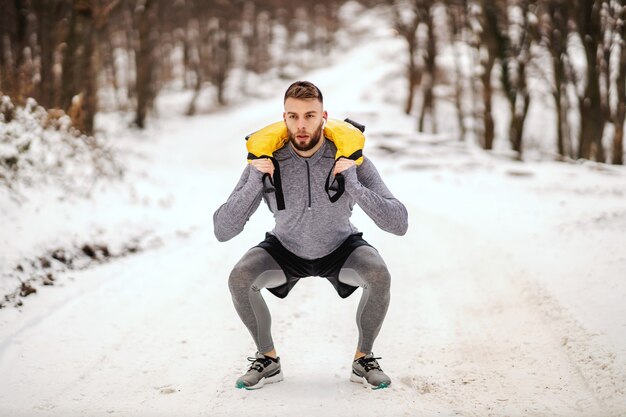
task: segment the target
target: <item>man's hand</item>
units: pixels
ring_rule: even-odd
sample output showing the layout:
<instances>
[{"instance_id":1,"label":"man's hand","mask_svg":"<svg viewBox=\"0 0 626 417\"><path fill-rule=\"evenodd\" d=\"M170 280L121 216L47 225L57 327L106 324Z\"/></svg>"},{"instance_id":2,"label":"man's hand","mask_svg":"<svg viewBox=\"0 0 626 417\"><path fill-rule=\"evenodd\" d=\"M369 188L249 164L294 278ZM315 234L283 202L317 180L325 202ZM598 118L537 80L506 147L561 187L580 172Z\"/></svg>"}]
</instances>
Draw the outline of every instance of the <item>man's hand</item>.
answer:
<instances>
[{"instance_id":1,"label":"man's hand","mask_svg":"<svg viewBox=\"0 0 626 417\"><path fill-rule=\"evenodd\" d=\"M335 166L333 171L333 175L336 175L346 170L351 167L356 165L355 161L345 158L341 158L336 161Z\"/></svg>"},{"instance_id":2,"label":"man's hand","mask_svg":"<svg viewBox=\"0 0 626 417\"><path fill-rule=\"evenodd\" d=\"M259 171L263 173L267 173L271 175L273 177L274 170L274 166L272 162L269 158L263 158L259 159L255 159L250 161L250 165L252 166Z\"/></svg>"}]
</instances>

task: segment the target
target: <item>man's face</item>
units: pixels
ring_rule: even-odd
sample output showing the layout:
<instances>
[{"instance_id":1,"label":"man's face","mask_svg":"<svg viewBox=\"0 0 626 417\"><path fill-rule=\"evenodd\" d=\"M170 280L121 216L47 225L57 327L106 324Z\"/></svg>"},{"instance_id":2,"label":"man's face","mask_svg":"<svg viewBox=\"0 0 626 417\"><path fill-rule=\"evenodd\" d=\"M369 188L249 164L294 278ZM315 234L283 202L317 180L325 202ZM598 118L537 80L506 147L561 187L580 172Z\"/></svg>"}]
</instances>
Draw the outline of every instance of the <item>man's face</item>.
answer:
<instances>
[{"instance_id":1,"label":"man's face","mask_svg":"<svg viewBox=\"0 0 626 417\"><path fill-rule=\"evenodd\" d=\"M322 136L323 124L327 117L327 113L323 110L322 103L314 99L297 99L289 97L285 102L285 111L283 115L289 134L289 140L296 149L300 151L307 151L313 149L319 142Z\"/></svg>"}]
</instances>

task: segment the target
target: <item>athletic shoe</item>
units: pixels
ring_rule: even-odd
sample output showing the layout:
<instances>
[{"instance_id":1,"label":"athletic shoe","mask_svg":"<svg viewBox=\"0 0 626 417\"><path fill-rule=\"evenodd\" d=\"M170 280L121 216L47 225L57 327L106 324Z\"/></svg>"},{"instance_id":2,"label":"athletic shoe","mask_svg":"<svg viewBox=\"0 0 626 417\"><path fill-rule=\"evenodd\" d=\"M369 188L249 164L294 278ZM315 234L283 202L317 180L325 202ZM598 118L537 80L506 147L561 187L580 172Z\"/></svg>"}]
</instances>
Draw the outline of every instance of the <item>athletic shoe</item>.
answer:
<instances>
[{"instance_id":1,"label":"athletic shoe","mask_svg":"<svg viewBox=\"0 0 626 417\"><path fill-rule=\"evenodd\" d=\"M363 357L355 360L352 365L352 371L350 379L353 382L363 383L374 389L386 388L390 386L391 382L390 378L382 371L377 361L381 357L375 358L371 352Z\"/></svg>"},{"instance_id":2,"label":"athletic shoe","mask_svg":"<svg viewBox=\"0 0 626 417\"><path fill-rule=\"evenodd\" d=\"M255 357L249 357L248 359L252 364L247 372L237 380L236 385L237 388L244 388L248 390L259 389L263 387L265 383L272 383L282 381L283 375L281 371L280 358L273 358L257 352Z\"/></svg>"}]
</instances>

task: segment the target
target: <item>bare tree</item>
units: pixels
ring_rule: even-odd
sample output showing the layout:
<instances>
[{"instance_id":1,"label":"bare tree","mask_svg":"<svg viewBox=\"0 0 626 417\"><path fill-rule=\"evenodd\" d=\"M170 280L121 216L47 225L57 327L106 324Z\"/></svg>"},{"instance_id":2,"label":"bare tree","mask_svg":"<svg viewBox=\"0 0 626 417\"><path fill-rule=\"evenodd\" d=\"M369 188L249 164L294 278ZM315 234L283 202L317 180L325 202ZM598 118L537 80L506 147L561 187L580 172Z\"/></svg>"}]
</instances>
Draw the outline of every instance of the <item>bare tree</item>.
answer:
<instances>
[{"instance_id":1,"label":"bare tree","mask_svg":"<svg viewBox=\"0 0 626 417\"><path fill-rule=\"evenodd\" d=\"M82 131L88 134L93 134L94 120L97 107L96 96L97 95L96 74L97 68L95 48L97 43L96 39L97 35L95 26L96 24L95 17L96 11L92 0L75 1L74 8L75 13L82 17L81 22L84 26L83 29L82 52L79 64L81 68L81 75L78 81L79 97L79 104L80 108L78 120L74 119L75 125Z\"/></svg>"},{"instance_id":2,"label":"bare tree","mask_svg":"<svg viewBox=\"0 0 626 417\"><path fill-rule=\"evenodd\" d=\"M574 158L574 153L567 116L571 107L567 92L568 86L573 83L572 74L569 70L568 37L570 31L569 20L570 6L566 0L544 0L539 6L541 44L546 48L550 55L552 67L552 78L549 83L555 107L557 140L557 151L560 156Z\"/></svg>"},{"instance_id":3,"label":"bare tree","mask_svg":"<svg viewBox=\"0 0 626 417\"><path fill-rule=\"evenodd\" d=\"M60 104L62 109L69 110L74 96L80 92L79 81L83 69L81 63L84 52L81 48L84 40L84 33L88 25L85 21L91 19L91 5L78 1L74 1L69 12L68 26L66 30L65 41L62 64L62 86L60 98Z\"/></svg>"},{"instance_id":4,"label":"bare tree","mask_svg":"<svg viewBox=\"0 0 626 417\"><path fill-rule=\"evenodd\" d=\"M154 86L154 76L156 67L155 54L155 47L157 35L156 20L157 10L159 3L157 0L140 0L135 10L135 16L137 20L138 38L137 49L135 53L136 67L136 79L137 105L135 123L139 128L145 127L145 121L148 109L152 107L152 104L156 94Z\"/></svg>"},{"instance_id":5,"label":"bare tree","mask_svg":"<svg viewBox=\"0 0 626 417\"><path fill-rule=\"evenodd\" d=\"M626 117L626 7L621 4L621 9L618 15L618 23L616 28L619 36L620 57L618 73L616 81L616 86L617 104L613 119L615 130L612 147L612 163L618 165L623 165L623 158L624 148L623 144L624 138L624 125ZM619 3L616 2L615 6L619 11Z\"/></svg>"},{"instance_id":6,"label":"bare tree","mask_svg":"<svg viewBox=\"0 0 626 417\"><path fill-rule=\"evenodd\" d=\"M58 102L59 96L56 91L60 86L60 82L54 72L55 64L55 55L62 40L60 23L70 10L66 3L58 0L31 0L34 14L36 18L37 34L37 49L36 54L39 58L39 75L34 96L38 103L46 108L58 107L61 104Z\"/></svg>"},{"instance_id":7,"label":"bare tree","mask_svg":"<svg viewBox=\"0 0 626 417\"><path fill-rule=\"evenodd\" d=\"M602 139L606 117L603 111L603 106L600 89L599 59L602 55L600 49L602 38L602 32L600 14L603 0L576 0L575 4L578 10L576 14L576 27L583 46L586 59L586 70L583 91L579 98L579 107L581 123L578 142L578 157L600 161L605 161Z\"/></svg>"},{"instance_id":8,"label":"bare tree","mask_svg":"<svg viewBox=\"0 0 626 417\"><path fill-rule=\"evenodd\" d=\"M189 115L195 112L196 102L203 88L209 85L215 89L215 102L224 105L227 100L225 91L230 72L236 66L244 72L263 73L278 64L288 65L289 60L275 61L272 56L277 25L284 25L289 31L287 47L304 47L290 43L296 33L308 34L308 42L315 53L328 52L333 40L333 34L339 27L338 9L346 0L321 0L315 4L299 5L287 0L179 0L172 2L161 0L0 0L0 89L19 104L31 95L47 108L59 107L69 113L75 125L86 132L93 132L93 118L97 110L96 98L101 87L105 87L115 95L114 102L126 109L131 102L136 106L135 124L142 128L159 90L181 73L185 85L191 87L194 93L188 109ZM295 10L314 19L294 21ZM184 51L182 59L178 58L178 45ZM244 8L243 20L250 26L241 25Z\"/></svg>"},{"instance_id":9,"label":"bare tree","mask_svg":"<svg viewBox=\"0 0 626 417\"><path fill-rule=\"evenodd\" d=\"M184 65L186 69L186 75L184 78L185 86L192 89L193 94L187 108L186 114L190 116L196 114L197 101L199 97L206 79L205 72L202 63L207 57L203 56L203 52L207 48L202 48L200 40L201 27L200 20L193 12L193 7L187 7L188 19L184 29L185 33L184 42Z\"/></svg>"},{"instance_id":10,"label":"bare tree","mask_svg":"<svg viewBox=\"0 0 626 417\"><path fill-rule=\"evenodd\" d=\"M26 85L27 81L24 75L24 69L26 49L28 45L28 20L29 10L27 2L22 0L8 1L10 0L3 0L0 9L2 9L0 31L1 36L0 43L1 53L0 57L2 65L0 69L1 71L0 86L4 93L12 97L15 103L19 104L24 102L27 96L26 91Z\"/></svg>"},{"instance_id":11,"label":"bare tree","mask_svg":"<svg viewBox=\"0 0 626 417\"><path fill-rule=\"evenodd\" d=\"M531 59L530 48L532 36L534 31L529 22L530 4L529 0L517 0L513 7L517 7L517 13L513 13L517 20L508 24L508 33L498 38L501 43L499 44L500 58L502 62L502 81L505 95L509 103L511 118L509 128L509 138L512 149L521 159L524 124L527 116L530 103L530 95L527 84L526 71Z\"/></svg>"},{"instance_id":12,"label":"bare tree","mask_svg":"<svg viewBox=\"0 0 626 417\"><path fill-rule=\"evenodd\" d=\"M218 104L222 105L226 104L225 90L227 78L232 67L233 59L233 43L235 35L239 29L238 19L234 18L238 5L229 3L230 7L221 7L213 12L215 17L212 20L212 29L209 38L209 44L211 51L212 60L210 68L210 79L216 90L216 99Z\"/></svg>"},{"instance_id":13,"label":"bare tree","mask_svg":"<svg viewBox=\"0 0 626 417\"><path fill-rule=\"evenodd\" d=\"M419 69L419 53L417 37L417 32L420 22L419 0L397 3L393 0L388 0L392 9L394 26L398 33L406 40L408 56L407 73L407 80L408 82L406 103L404 108L405 114L410 114L413 108L415 91L421 82L421 72Z\"/></svg>"},{"instance_id":14,"label":"bare tree","mask_svg":"<svg viewBox=\"0 0 626 417\"><path fill-rule=\"evenodd\" d=\"M456 108L457 121L460 133L460 140L464 140L467 134L467 130L465 124L465 111L463 101L466 91L464 84L466 78L462 67L461 60L464 53L463 43L467 44L467 40L465 37L468 23L467 0L454 1L450 0L446 6L446 11L448 19L448 24L451 34L451 41L453 45L453 60L455 69L454 80L454 100ZM470 89L467 94L471 93Z\"/></svg>"},{"instance_id":15,"label":"bare tree","mask_svg":"<svg viewBox=\"0 0 626 417\"><path fill-rule=\"evenodd\" d=\"M427 32L425 41L425 47L420 49L423 51L424 73L422 77L422 83L423 97L422 106L419 118L418 130L424 132L424 124L427 113L430 117L431 127L432 133L437 133L437 128L436 113L434 99L434 87L436 83L436 78L437 70L436 66L437 50L437 40L435 36L434 8L435 4L432 0L422 0L419 7L420 13L420 21L426 26Z\"/></svg>"},{"instance_id":16,"label":"bare tree","mask_svg":"<svg viewBox=\"0 0 626 417\"><path fill-rule=\"evenodd\" d=\"M480 40L481 71L480 78L482 93L484 133L482 139L482 144L485 150L492 150L495 137L495 126L492 111L492 104L494 92L491 82L493 70L499 55L501 56L503 46L506 42L503 36L500 26L504 12L503 9L506 5L503 1L481 0L479 4L474 4L480 12L477 16L480 22L481 30L479 38Z\"/></svg>"}]
</instances>

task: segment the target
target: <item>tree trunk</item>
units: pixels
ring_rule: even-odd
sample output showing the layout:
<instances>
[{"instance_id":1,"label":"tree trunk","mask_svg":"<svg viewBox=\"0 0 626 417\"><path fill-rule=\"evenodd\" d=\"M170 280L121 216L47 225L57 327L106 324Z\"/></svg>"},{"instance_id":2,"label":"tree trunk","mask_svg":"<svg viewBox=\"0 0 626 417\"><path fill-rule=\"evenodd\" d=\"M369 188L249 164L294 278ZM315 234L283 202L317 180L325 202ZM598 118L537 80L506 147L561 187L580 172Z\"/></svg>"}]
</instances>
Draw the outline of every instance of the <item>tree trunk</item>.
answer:
<instances>
[{"instance_id":1,"label":"tree trunk","mask_svg":"<svg viewBox=\"0 0 626 417\"><path fill-rule=\"evenodd\" d=\"M260 73L259 50L260 46L259 31L259 21L258 10L253 2L247 2L242 11L242 20L247 24L244 26L247 30L243 34L243 41L246 49L245 58L245 70L255 73Z\"/></svg>"},{"instance_id":2,"label":"tree trunk","mask_svg":"<svg viewBox=\"0 0 626 417\"><path fill-rule=\"evenodd\" d=\"M222 18L220 21L219 29L217 34L215 55L216 65L214 75L214 82L217 89L217 102L221 105L226 105L226 99L224 94L225 90L225 85L231 63L231 45L232 47L230 21L226 18Z\"/></svg>"},{"instance_id":3,"label":"tree trunk","mask_svg":"<svg viewBox=\"0 0 626 417\"><path fill-rule=\"evenodd\" d=\"M405 107L405 112L408 116L413 109L414 103L415 90L416 90L421 81L421 75L417 67L416 59L417 49L417 45L414 33L411 37L404 36L407 41L409 62L408 63L407 73L408 85L406 102Z\"/></svg>"},{"instance_id":4,"label":"tree trunk","mask_svg":"<svg viewBox=\"0 0 626 417\"><path fill-rule=\"evenodd\" d=\"M552 57L554 72L554 78L555 86L552 95L554 100L557 122L556 129L557 127L557 151L560 156L573 156L569 153L572 150L566 151L564 124L566 121L567 107L563 106L562 100L565 94L565 87L563 84L564 69L560 57L553 55Z\"/></svg>"},{"instance_id":5,"label":"tree trunk","mask_svg":"<svg viewBox=\"0 0 626 417\"><path fill-rule=\"evenodd\" d=\"M519 26L515 27L520 34L519 38L509 38L508 32L498 35L498 42L503 64L506 70L502 70L503 83L510 106L511 116L509 130L509 137L512 149L521 161L523 150L523 143L524 123L527 116L530 103L530 95L528 89L526 75L526 69L531 59L530 47L532 38L537 35L529 23L528 18L530 6L528 0L517 2L522 18ZM508 63L513 63L512 68L507 68ZM515 24L513 21L507 24Z\"/></svg>"},{"instance_id":6,"label":"tree trunk","mask_svg":"<svg viewBox=\"0 0 626 417\"><path fill-rule=\"evenodd\" d=\"M21 0L3 1L3 9L1 13L0 28L2 51L0 73L1 71L0 86L4 93L11 97L15 104L20 104L24 102L23 86L20 77L21 68L24 60L24 49L28 43L27 36L28 23L27 20L27 4Z\"/></svg>"},{"instance_id":7,"label":"tree trunk","mask_svg":"<svg viewBox=\"0 0 626 417\"><path fill-rule=\"evenodd\" d=\"M512 110L512 116L510 128L510 137L513 151L517 152L520 159L523 152L523 138L524 124L527 116L530 103L530 97L524 86L524 92L520 92L521 98L523 101L520 109L514 108Z\"/></svg>"},{"instance_id":8,"label":"tree trunk","mask_svg":"<svg viewBox=\"0 0 626 417\"><path fill-rule=\"evenodd\" d=\"M621 47L620 54L619 73L616 81L616 85L618 102L614 120L615 130L612 147L612 164L619 165L624 165L623 156L624 150L623 146L624 132L624 124L626 117L626 7L622 6L622 9L619 18L621 22L621 31L620 35Z\"/></svg>"},{"instance_id":9,"label":"tree trunk","mask_svg":"<svg viewBox=\"0 0 626 417\"><path fill-rule=\"evenodd\" d=\"M620 125L616 125L613 141L613 151L612 164L619 165L623 165L623 152L624 152L623 148L624 128L624 121Z\"/></svg>"},{"instance_id":10,"label":"tree trunk","mask_svg":"<svg viewBox=\"0 0 626 417\"><path fill-rule=\"evenodd\" d=\"M436 40L434 32L434 23L432 13L432 5L429 5L428 9L424 10L423 14L427 27L428 36L426 49L425 64L425 69L426 75L423 85L423 92L424 96L421 114L419 122L419 131L424 132L424 127L425 117L428 112L431 123L431 133L437 133L437 125L434 98L434 86L436 83L436 54L437 56Z\"/></svg>"},{"instance_id":11,"label":"tree trunk","mask_svg":"<svg viewBox=\"0 0 626 417\"><path fill-rule=\"evenodd\" d=\"M460 60L460 50L455 44L454 64L455 62L455 87L454 100L456 108L457 121L459 128L460 140L464 141L467 134L467 130L464 122L465 114L463 107L463 96L464 94L463 77Z\"/></svg>"},{"instance_id":12,"label":"tree trunk","mask_svg":"<svg viewBox=\"0 0 626 417\"><path fill-rule=\"evenodd\" d=\"M483 148L487 150L492 150L495 137L495 127L492 112L492 96L491 75L494 63L494 58L491 56L485 64L484 72L481 76L483 103L483 117L484 127Z\"/></svg>"},{"instance_id":13,"label":"tree trunk","mask_svg":"<svg viewBox=\"0 0 626 417\"><path fill-rule=\"evenodd\" d=\"M37 16L38 41L40 49L40 79L36 86L35 97L39 104L47 108L55 107L54 98L54 91L53 56L56 45L55 24L60 18L55 12L59 6L48 0L33 1L35 13Z\"/></svg>"},{"instance_id":14,"label":"tree trunk","mask_svg":"<svg viewBox=\"0 0 626 417\"><path fill-rule=\"evenodd\" d=\"M202 86L204 81L203 68L202 68L200 60L194 58L190 63L192 68L190 68L193 72L195 77L194 92L193 96L189 103L186 113L187 116L191 116L195 115L196 111L196 104L202 90Z\"/></svg>"},{"instance_id":15,"label":"tree trunk","mask_svg":"<svg viewBox=\"0 0 626 417\"><path fill-rule=\"evenodd\" d=\"M68 112L72 104L72 98L79 93L78 80L80 77L79 71L80 67L77 63L79 59L79 48L81 43L83 28L82 19L77 9L79 5L79 1L74 1L69 20L69 24L68 31L62 64L62 77L60 103L62 108Z\"/></svg>"},{"instance_id":16,"label":"tree trunk","mask_svg":"<svg viewBox=\"0 0 626 417\"><path fill-rule=\"evenodd\" d=\"M424 132L426 115L429 114L431 123L431 133L437 133L437 127L435 118L434 105L433 85L432 74L428 73L424 78L426 81L422 83L423 87L423 100L421 112L419 119L418 131Z\"/></svg>"},{"instance_id":17,"label":"tree trunk","mask_svg":"<svg viewBox=\"0 0 626 417\"><path fill-rule=\"evenodd\" d=\"M411 12L410 21L405 22L400 11L401 6L393 0L386 0L393 13L393 17L394 27L405 40L407 45L408 58L407 69L407 93L404 111L408 115L412 112L414 104L415 90L421 82L421 74L418 67L417 58L418 53L417 34L416 34L419 24L420 0L414 0L411 4Z\"/></svg>"},{"instance_id":18,"label":"tree trunk","mask_svg":"<svg viewBox=\"0 0 626 417\"><path fill-rule=\"evenodd\" d=\"M579 100L580 106L581 127L580 132L578 158L593 159L600 162L604 162L604 153L602 143L602 137L604 126L604 119L601 104L598 76L595 59L588 56L588 65L587 86L583 97Z\"/></svg>"},{"instance_id":19,"label":"tree trunk","mask_svg":"<svg viewBox=\"0 0 626 417\"><path fill-rule=\"evenodd\" d=\"M94 121L97 108L97 78L96 49L96 36L93 5L91 0L82 1L86 5L83 12L85 25L84 29L83 53L81 57L82 77L80 81L81 87L81 115L80 122L77 127L83 132L91 136L94 131Z\"/></svg>"},{"instance_id":20,"label":"tree trunk","mask_svg":"<svg viewBox=\"0 0 626 417\"><path fill-rule=\"evenodd\" d=\"M455 77L454 84L455 88L454 93L454 101L456 108L457 121L459 128L459 133L461 142L465 139L467 132L464 121L465 117L465 113L463 105L464 87L463 83L464 79L461 62L462 50L459 46L459 42L464 41L463 36L465 25L467 21L467 9L466 5L461 5L465 7L449 7L446 9L449 23L452 33L453 51L453 59L455 72L454 77Z\"/></svg>"},{"instance_id":21,"label":"tree trunk","mask_svg":"<svg viewBox=\"0 0 626 417\"><path fill-rule=\"evenodd\" d=\"M495 127L492 112L492 104L493 90L491 82L492 71L501 46L500 36L498 28L498 12L495 4L488 0L481 0L482 12L482 26L481 42L484 49L484 59L482 60L483 72L481 76L483 101L483 109L484 131L483 145L484 149L489 150L493 149L493 145L495 138ZM506 63L502 62L502 69L503 73L507 70Z\"/></svg>"},{"instance_id":22,"label":"tree trunk","mask_svg":"<svg viewBox=\"0 0 626 417\"><path fill-rule=\"evenodd\" d=\"M546 2L547 9L546 11L549 21L544 28L543 36L551 56L553 71L554 83L552 91L552 95L554 102L556 115L557 149L558 154L564 157L574 158L567 116L570 107L567 95L567 87L570 82L566 68L565 63L567 52L567 41L569 30L568 6L563 0L557 1L551 0Z\"/></svg>"},{"instance_id":23,"label":"tree trunk","mask_svg":"<svg viewBox=\"0 0 626 417\"><path fill-rule=\"evenodd\" d=\"M142 7L137 11L138 15L137 24L139 36L138 49L136 52L136 82L137 104L136 116L134 122L136 126L142 129L145 127L145 121L148 109L151 107L154 97L154 87L153 83L154 67L156 63L153 58L154 44L151 31L155 29L151 26L154 22L153 16L156 11L157 4L157 0L146 0Z\"/></svg>"},{"instance_id":24,"label":"tree trunk","mask_svg":"<svg viewBox=\"0 0 626 417\"><path fill-rule=\"evenodd\" d=\"M71 14L66 53L63 65L62 105L72 120L74 127L87 134L93 134L93 124L96 111L96 67L94 63L95 38L95 31L94 8L92 0L74 0Z\"/></svg>"},{"instance_id":25,"label":"tree trunk","mask_svg":"<svg viewBox=\"0 0 626 417\"><path fill-rule=\"evenodd\" d=\"M184 21L181 39L183 50L183 75L184 89L194 88L194 93L187 107L186 115L193 116L196 112L196 104L200 94L204 80L204 73L202 64L203 60L202 52L202 32L204 24L201 23L193 4L186 4L184 10Z\"/></svg>"},{"instance_id":26,"label":"tree trunk","mask_svg":"<svg viewBox=\"0 0 626 417\"><path fill-rule=\"evenodd\" d=\"M557 121L556 125L557 131L557 151L558 155L563 156L567 155L565 148L563 127L564 121L564 115L563 108L561 104L561 96L560 92L553 92L552 96L554 100L555 106L555 112Z\"/></svg>"},{"instance_id":27,"label":"tree trunk","mask_svg":"<svg viewBox=\"0 0 626 417\"><path fill-rule=\"evenodd\" d=\"M586 86L583 96L579 100L581 126L579 137L578 158L593 159L600 162L605 161L602 139L605 121L600 92L598 62L598 48L602 38L600 16L601 1L597 0L582 0L583 6L580 12L579 32L584 46L587 63Z\"/></svg>"}]
</instances>

